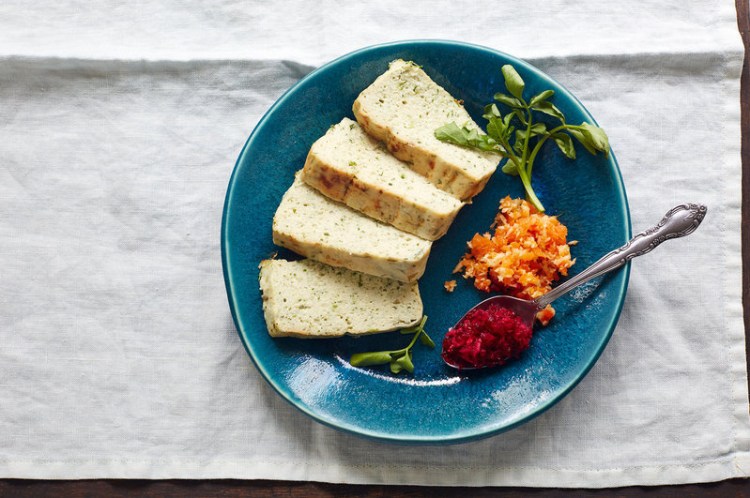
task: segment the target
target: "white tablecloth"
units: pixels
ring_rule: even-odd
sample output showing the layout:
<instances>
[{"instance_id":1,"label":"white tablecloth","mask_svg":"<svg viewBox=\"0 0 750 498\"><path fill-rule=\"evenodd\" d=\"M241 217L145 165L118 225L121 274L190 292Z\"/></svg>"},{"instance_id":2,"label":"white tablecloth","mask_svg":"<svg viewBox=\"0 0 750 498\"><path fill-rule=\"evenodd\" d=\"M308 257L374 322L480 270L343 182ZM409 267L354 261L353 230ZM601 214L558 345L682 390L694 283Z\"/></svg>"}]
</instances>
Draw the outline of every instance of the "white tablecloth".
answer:
<instances>
[{"instance_id":1,"label":"white tablecloth","mask_svg":"<svg viewBox=\"0 0 750 498\"><path fill-rule=\"evenodd\" d=\"M750 437L741 300L739 74L743 55L732 1L609 2L594 1L422 2L279 2L7 1L0 3L0 477L55 478L247 478L434 485L608 486L709 481L750 475ZM575 93L608 132L622 169L636 232L653 224L673 205L690 200L709 204L709 214L698 232L635 261L623 314L611 342L590 374L568 397L537 419L508 433L474 443L439 448L393 447L343 434L313 422L280 399L255 371L234 330L225 294L220 263L219 230L225 189L236 157L258 118L282 92L316 65L366 44L421 37L455 39L484 44L528 59Z\"/></svg>"}]
</instances>

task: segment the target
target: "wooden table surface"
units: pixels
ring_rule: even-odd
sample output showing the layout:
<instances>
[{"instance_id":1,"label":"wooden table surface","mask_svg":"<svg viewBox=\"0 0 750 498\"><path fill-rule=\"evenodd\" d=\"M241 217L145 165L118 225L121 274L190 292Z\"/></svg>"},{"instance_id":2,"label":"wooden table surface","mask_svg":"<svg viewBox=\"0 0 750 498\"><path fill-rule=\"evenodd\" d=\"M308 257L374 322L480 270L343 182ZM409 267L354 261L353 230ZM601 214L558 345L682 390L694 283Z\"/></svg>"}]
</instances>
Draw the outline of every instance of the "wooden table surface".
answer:
<instances>
[{"instance_id":1,"label":"wooden table surface","mask_svg":"<svg viewBox=\"0 0 750 498\"><path fill-rule=\"evenodd\" d=\"M53 496L90 497L97 496L118 497L131 496L160 497L237 497L254 496L311 498L356 496L365 498L438 496L443 497L554 497L594 497L603 496L634 497L746 497L750 498L750 480L735 479L714 483L691 485L644 487L634 487L594 490L568 489L491 488L452 488L368 485L347 485L309 482L218 480L209 481L181 480L150 481L146 480L109 480L41 481L14 479L2 479L0 483L0 497L42 497ZM750 56L750 0L735 0L738 16L738 25L745 47L745 56L741 82L742 170L742 242L744 319L746 338L750 329ZM750 353L746 339L746 357Z\"/></svg>"}]
</instances>

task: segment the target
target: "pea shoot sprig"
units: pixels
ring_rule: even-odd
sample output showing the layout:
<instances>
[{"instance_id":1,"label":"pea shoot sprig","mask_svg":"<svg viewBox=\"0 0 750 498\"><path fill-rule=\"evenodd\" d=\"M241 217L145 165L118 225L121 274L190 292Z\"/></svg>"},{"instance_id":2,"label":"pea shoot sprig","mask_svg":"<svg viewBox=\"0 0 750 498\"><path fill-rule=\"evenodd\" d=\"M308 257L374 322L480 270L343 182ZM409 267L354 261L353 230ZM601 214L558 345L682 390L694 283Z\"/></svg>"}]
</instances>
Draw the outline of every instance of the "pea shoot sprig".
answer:
<instances>
[{"instance_id":1,"label":"pea shoot sprig","mask_svg":"<svg viewBox=\"0 0 750 498\"><path fill-rule=\"evenodd\" d=\"M554 94L553 90L542 91L527 101L523 96L525 83L512 65L504 65L501 69L509 95L505 93L496 93L493 99L511 109L504 117L495 103L485 105L483 117L487 120L486 134L482 134L476 129L460 126L454 122L446 124L435 131L435 135L439 140L482 151L492 151L508 159L502 168L503 173L520 177L528 199L540 212L544 212L544 207L533 190L531 180L535 159L546 141L552 139L565 156L571 159L576 159L576 152L572 138L576 139L588 152L594 155L602 151L606 156L609 151L608 137L602 128L585 122L579 125L568 124L562 112L549 100ZM561 123L557 126L549 128L544 122L534 121L535 111L551 116Z\"/></svg>"},{"instance_id":2,"label":"pea shoot sprig","mask_svg":"<svg viewBox=\"0 0 750 498\"><path fill-rule=\"evenodd\" d=\"M435 348L435 344L424 329L425 324L427 320L427 316L423 316L420 322L415 326L401 330L402 335L414 334L409 344L405 347L401 349L390 351L384 351L357 353L352 355L349 362L352 366L361 367L390 364L390 370L393 374L397 374L402 371L406 371L410 373L414 373L414 366L412 360L412 349L418 339L424 345L431 348Z\"/></svg>"}]
</instances>

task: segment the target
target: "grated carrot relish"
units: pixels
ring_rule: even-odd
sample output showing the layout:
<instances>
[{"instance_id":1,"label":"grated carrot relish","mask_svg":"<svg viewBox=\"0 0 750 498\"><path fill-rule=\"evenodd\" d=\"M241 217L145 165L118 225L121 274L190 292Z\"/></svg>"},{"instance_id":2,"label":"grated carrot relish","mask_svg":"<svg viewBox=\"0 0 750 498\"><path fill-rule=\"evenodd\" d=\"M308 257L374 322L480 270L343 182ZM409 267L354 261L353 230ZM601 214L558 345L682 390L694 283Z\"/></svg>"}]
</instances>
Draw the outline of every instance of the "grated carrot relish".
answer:
<instances>
[{"instance_id":1,"label":"grated carrot relish","mask_svg":"<svg viewBox=\"0 0 750 498\"><path fill-rule=\"evenodd\" d=\"M539 213L528 201L506 197L500 202L500 209L493 224L494 234L476 234L468 244L469 250L460 261L454 271L463 271L464 278L473 278L475 288L487 292L500 292L524 299L534 299L550 291L553 282L566 275L575 260L571 259L570 248L567 242L567 227L555 217ZM537 318L545 326L554 315L554 309L549 306L538 313Z\"/></svg>"}]
</instances>

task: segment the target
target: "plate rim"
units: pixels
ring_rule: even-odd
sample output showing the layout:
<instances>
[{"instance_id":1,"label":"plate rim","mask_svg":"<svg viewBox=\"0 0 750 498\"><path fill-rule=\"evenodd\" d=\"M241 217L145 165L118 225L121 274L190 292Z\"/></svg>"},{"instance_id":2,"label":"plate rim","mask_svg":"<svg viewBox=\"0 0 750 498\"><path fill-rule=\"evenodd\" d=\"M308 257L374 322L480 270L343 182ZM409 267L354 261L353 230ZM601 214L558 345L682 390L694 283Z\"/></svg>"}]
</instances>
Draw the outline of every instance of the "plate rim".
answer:
<instances>
[{"instance_id":1,"label":"plate rim","mask_svg":"<svg viewBox=\"0 0 750 498\"><path fill-rule=\"evenodd\" d=\"M325 426L372 440L389 443L418 445L437 444L458 444L486 438L511 430L541 415L568 395L587 375L599 359L610 339L619 320L627 292L630 275L630 261L618 271L625 273L618 291L620 297L614 314L602 339L589 357L585 368L570 383L515 422L486 430L458 431L452 436L420 436L408 438L392 436L381 431L369 430L350 424L324 417L292 398L286 388L275 381L262 366L258 360L242 326L242 321L235 303L237 299L231 276L231 263L227 248L227 219L236 184L236 178L240 165L259 131L274 112L279 107L301 86L329 67L371 51L390 48L401 48L414 45L425 45L466 48L504 57L536 76L553 80L592 123L597 124L596 120L576 96L558 81L524 60L491 47L460 41L441 39L409 39L369 45L344 54L318 67L296 82L282 94L268 109L256 124L243 146L234 165L225 196L221 224L221 249L222 267L227 297L236 331L249 357L262 377L281 397L298 410ZM627 239L632 238L632 223L627 195L619 165L614 153L611 149L610 156L614 169L615 189L621 199L621 206L626 223L625 230Z\"/></svg>"}]
</instances>

